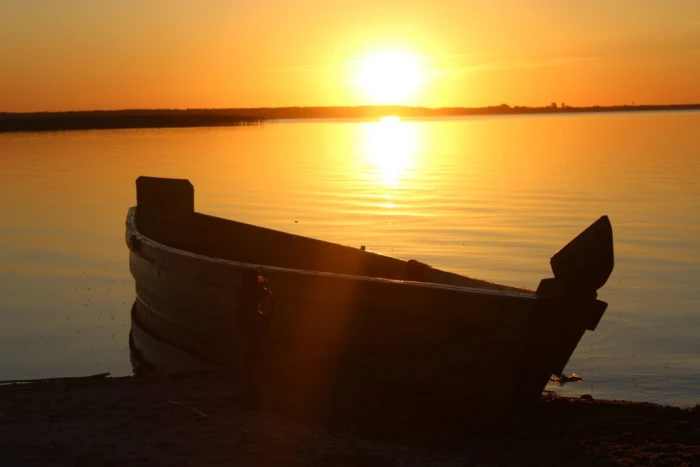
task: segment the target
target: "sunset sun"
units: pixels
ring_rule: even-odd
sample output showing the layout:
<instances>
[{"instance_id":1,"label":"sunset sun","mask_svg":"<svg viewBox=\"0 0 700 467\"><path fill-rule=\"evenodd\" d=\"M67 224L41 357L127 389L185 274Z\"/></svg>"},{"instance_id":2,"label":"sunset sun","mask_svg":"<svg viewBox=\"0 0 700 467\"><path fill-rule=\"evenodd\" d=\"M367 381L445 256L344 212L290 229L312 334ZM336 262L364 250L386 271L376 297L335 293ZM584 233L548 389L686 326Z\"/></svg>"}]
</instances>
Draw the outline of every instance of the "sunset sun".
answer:
<instances>
[{"instance_id":1,"label":"sunset sun","mask_svg":"<svg viewBox=\"0 0 700 467\"><path fill-rule=\"evenodd\" d=\"M424 73L417 58L406 53L395 51L380 52L358 61L354 83L362 92L364 98L368 99L373 104L405 104L414 99L421 85L425 81Z\"/></svg>"}]
</instances>

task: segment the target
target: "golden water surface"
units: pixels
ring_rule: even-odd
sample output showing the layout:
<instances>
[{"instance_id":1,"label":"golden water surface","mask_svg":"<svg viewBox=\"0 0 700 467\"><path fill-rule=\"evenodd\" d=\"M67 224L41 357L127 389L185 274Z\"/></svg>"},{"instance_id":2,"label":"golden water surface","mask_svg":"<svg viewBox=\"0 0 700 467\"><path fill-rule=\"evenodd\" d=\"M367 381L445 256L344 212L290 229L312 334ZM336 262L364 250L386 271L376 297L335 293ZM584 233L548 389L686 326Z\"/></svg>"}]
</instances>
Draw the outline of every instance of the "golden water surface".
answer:
<instances>
[{"instance_id":1,"label":"golden water surface","mask_svg":"<svg viewBox=\"0 0 700 467\"><path fill-rule=\"evenodd\" d=\"M413 121L385 118L380 121L310 121L274 122L263 126L0 134L0 379L77 375L109 371L116 375L131 373L128 355L129 308L135 297L123 238L126 209L135 203L135 177L145 175L188 178L194 184L198 211L390 254L483 279L532 288L549 275L549 257L600 215L609 214L614 227L617 268L599 296L611 305L596 331L585 335L566 370L583 376L582 383L551 388L563 393L685 404L700 403L700 345L696 338L700 323L700 140L700 112L670 112L467 118Z\"/></svg>"}]
</instances>

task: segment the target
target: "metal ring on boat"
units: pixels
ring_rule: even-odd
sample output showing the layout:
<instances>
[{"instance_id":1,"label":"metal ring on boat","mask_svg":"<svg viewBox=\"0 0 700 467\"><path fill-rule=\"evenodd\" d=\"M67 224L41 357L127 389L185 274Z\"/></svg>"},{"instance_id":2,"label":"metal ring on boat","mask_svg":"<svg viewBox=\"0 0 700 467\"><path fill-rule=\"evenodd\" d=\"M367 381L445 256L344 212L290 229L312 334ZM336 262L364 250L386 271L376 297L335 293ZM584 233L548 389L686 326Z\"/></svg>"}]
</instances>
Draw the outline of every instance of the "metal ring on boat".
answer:
<instances>
[{"instance_id":1,"label":"metal ring on boat","mask_svg":"<svg viewBox=\"0 0 700 467\"><path fill-rule=\"evenodd\" d=\"M268 281L264 276L260 267L257 271L258 275L257 282L258 286L257 293L257 313L263 316L270 317L275 313L275 302L273 294L269 287ZM264 306L266 302L268 305L266 310Z\"/></svg>"}]
</instances>

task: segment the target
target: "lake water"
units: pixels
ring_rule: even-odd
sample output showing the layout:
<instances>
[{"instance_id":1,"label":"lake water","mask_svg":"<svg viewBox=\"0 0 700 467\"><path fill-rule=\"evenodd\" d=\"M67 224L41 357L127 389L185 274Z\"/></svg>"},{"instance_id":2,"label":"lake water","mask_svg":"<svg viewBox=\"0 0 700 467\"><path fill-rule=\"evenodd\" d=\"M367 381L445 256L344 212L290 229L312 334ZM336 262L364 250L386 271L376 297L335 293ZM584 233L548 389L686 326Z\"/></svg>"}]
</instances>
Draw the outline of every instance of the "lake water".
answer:
<instances>
[{"instance_id":1,"label":"lake water","mask_svg":"<svg viewBox=\"0 0 700 467\"><path fill-rule=\"evenodd\" d=\"M140 175L188 178L196 186L196 210L229 218L426 262L436 267L511 285L536 288L541 278L550 277L549 257L600 215L609 214L615 234L616 267L607 285L598 294L610 306L596 331L585 334L565 372L579 374L584 381L550 388L564 394L690 405L700 401L700 112L672 112L466 118L419 121L298 121L239 127L0 134L0 380L81 375L108 372L118 376L131 374L128 346L129 312L135 296L124 238L126 208L135 204L135 178Z\"/></svg>"}]
</instances>

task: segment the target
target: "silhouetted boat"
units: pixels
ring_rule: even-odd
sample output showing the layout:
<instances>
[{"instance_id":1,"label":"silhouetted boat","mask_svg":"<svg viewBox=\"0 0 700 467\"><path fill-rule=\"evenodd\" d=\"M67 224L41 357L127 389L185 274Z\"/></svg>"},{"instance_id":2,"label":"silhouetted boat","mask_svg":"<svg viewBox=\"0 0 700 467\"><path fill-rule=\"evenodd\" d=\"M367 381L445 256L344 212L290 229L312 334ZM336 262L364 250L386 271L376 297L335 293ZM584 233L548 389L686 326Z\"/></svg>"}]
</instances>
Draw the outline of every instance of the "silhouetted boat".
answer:
<instances>
[{"instance_id":1,"label":"silhouetted boat","mask_svg":"<svg viewBox=\"0 0 700 467\"><path fill-rule=\"evenodd\" d=\"M134 374L138 376L160 375L165 376L204 373L214 373L226 370L220 366L198 357L177 345L169 344L151 333L139 320L134 309L138 305L137 300L132 306L131 314L132 318L129 340L130 358Z\"/></svg>"},{"instance_id":2,"label":"silhouetted boat","mask_svg":"<svg viewBox=\"0 0 700 467\"><path fill-rule=\"evenodd\" d=\"M370 252L194 212L194 189L187 180L138 177L136 206L129 210L126 222L126 239L130 252L130 269L136 284L136 299L132 312L147 355L155 341L231 370L239 377L247 400L336 404L358 399L388 405L401 401L430 410L441 405L487 409L510 408L537 400L552 374L560 375L586 329L594 331L608 304L597 299L596 291L606 283L614 264L612 227L604 215L550 259L555 278L542 280L536 292L490 283L435 269L416 261L405 261Z\"/></svg>"}]
</instances>

